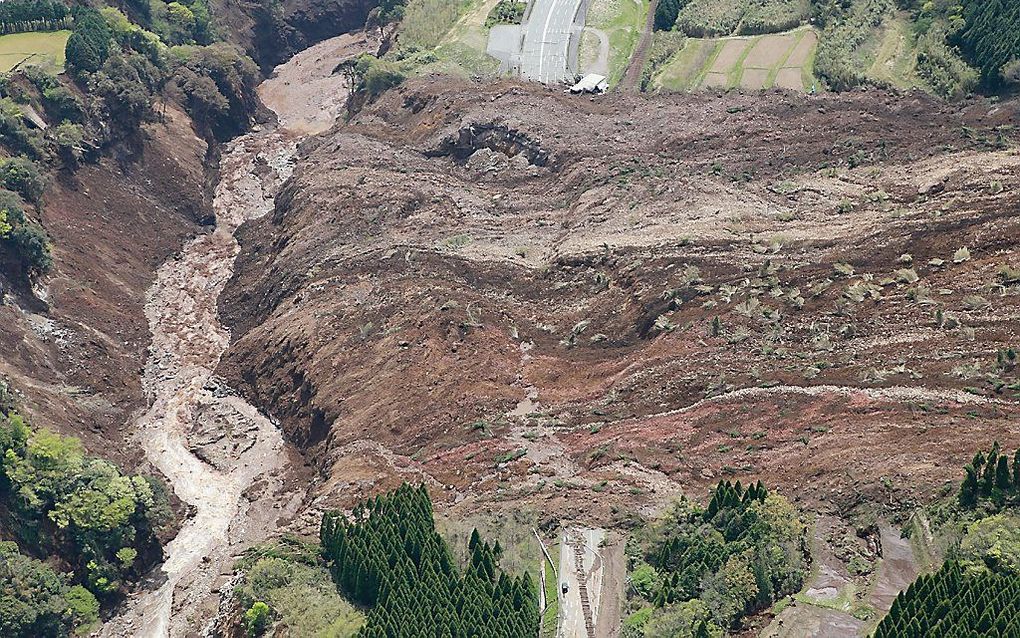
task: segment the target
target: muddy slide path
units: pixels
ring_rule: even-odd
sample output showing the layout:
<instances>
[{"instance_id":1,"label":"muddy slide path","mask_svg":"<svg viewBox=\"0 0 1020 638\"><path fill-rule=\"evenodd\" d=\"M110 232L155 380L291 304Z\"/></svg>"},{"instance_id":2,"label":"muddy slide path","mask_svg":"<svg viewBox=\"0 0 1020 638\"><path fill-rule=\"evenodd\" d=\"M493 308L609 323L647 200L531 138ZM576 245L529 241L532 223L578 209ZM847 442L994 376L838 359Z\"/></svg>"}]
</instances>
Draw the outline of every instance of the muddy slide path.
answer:
<instances>
[{"instance_id":1,"label":"muddy slide path","mask_svg":"<svg viewBox=\"0 0 1020 638\"><path fill-rule=\"evenodd\" d=\"M239 247L233 235L242 224L271 212L275 195L291 173L298 140L331 126L346 94L340 78L332 75L332 69L352 45L352 36L340 36L302 52L278 68L259 90L268 106L277 112L280 124L239 137L224 149L213 203L217 223L212 232L195 238L160 268L149 291L145 310L153 338L142 378L150 408L134 422L135 435L149 463L162 473L179 498L189 506L190 514L175 539L165 546L165 563L124 606L122 613L103 626L101 636L162 637L198 634L216 602L209 603L217 580L230 573L235 555L272 534L280 522L297 513L304 495L298 488L287 488L288 449L276 424L213 375L230 339L229 331L219 323L217 301L232 273Z\"/></svg>"}]
</instances>

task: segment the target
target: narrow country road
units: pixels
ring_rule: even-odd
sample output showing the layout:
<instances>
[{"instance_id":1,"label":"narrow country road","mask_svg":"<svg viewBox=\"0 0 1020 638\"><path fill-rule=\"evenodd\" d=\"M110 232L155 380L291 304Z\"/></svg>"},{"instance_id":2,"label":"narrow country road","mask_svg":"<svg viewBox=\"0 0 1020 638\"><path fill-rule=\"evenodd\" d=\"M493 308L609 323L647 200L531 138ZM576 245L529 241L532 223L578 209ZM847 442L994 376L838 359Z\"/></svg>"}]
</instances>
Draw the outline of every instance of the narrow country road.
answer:
<instances>
[{"instance_id":1,"label":"narrow country road","mask_svg":"<svg viewBox=\"0 0 1020 638\"><path fill-rule=\"evenodd\" d=\"M600 546L605 536L605 531L601 529L569 528L563 535L561 542L559 577L561 582L557 584L561 605L556 638L596 638L595 629L601 604L603 568ZM563 583L568 587L566 592L561 591Z\"/></svg>"},{"instance_id":2,"label":"narrow country road","mask_svg":"<svg viewBox=\"0 0 1020 638\"><path fill-rule=\"evenodd\" d=\"M242 224L272 211L275 194L290 175L297 143L303 135L319 132L333 123L346 94L340 77L331 71L345 55L364 50L368 43L343 35L304 51L280 67L260 89L263 101L279 115L279 125L252 131L227 145L221 157L219 182L214 193L215 229L185 245L180 255L167 261L159 270L147 297L146 312L152 338L142 380L151 407L135 421L136 436L148 461L164 475L177 496L191 507L193 514L165 549L165 563L142 591L126 602L120 615L105 624L100 635L138 638L198 635L216 607L215 581L231 571L234 554L274 533L281 519L296 512L304 493L286 486L287 450L280 431L272 421L232 391L213 374L230 340L229 331L219 323L217 300L231 276L239 247L233 235Z\"/></svg>"}]
</instances>

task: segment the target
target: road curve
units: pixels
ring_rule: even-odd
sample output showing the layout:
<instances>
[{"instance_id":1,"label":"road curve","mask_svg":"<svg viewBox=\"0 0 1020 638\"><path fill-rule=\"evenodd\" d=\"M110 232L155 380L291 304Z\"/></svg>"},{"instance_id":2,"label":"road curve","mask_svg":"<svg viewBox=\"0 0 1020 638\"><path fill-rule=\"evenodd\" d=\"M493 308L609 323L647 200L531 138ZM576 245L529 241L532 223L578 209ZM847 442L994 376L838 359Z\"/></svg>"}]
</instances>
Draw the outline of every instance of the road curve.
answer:
<instances>
[{"instance_id":1,"label":"road curve","mask_svg":"<svg viewBox=\"0 0 1020 638\"><path fill-rule=\"evenodd\" d=\"M569 68L568 53L571 38L574 31L574 21L578 13L582 0L535 0L526 24L522 25L523 39L520 61L521 76L530 80L548 84L558 83L570 79L575 70Z\"/></svg>"}]
</instances>

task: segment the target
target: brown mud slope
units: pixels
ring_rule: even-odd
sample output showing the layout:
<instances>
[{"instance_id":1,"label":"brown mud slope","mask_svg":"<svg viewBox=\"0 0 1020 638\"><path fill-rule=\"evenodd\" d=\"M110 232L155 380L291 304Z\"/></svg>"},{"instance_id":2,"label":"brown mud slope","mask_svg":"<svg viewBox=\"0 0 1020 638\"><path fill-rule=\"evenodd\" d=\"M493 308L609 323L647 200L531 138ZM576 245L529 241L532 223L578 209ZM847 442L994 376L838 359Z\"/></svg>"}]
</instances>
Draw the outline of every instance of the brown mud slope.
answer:
<instances>
[{"instance_id":1,"label":"brown mud slope","mask_svg":"<svg viewBox=\"0 0 1020 638\"><path fill-rule=\"evenodd\" d=\"M130 414L146 405L139 379L150 337L144 312L145 294L159 265L200 229L199 222L212 213L206 193L204 164L206 148L183 113L169 108L166 122L147 125L142 139L130 153L81 167L76 173L56 176L46 194L41 219L53 242L54 270L42 283L43 303L25 295L9 294L0 302L0 373L24 394L22 405L37 425L81 437L92 452L124 462L133 452L121 444Z\"/></svg>"},{"instance_id":2,"label":"brown mud slope","mask_svg":"<svg viewBox=\"0 0 1020 638\"><path fill-rule=\"evenodd\" d=\"M864 497L899 505L923 498L959 475L964 459L996 438L1008 447L1019 444L1017 369L997 365L997 349L1020 344L1020 275L1004 268L1020 268L1020 160L1004 126L1019 123L1016 104L947 106L922 97L869 92L813 97L780 94L575 98L537 87L429 78L390 92L355 120L303 144L294 176L278 198L275 213L241 229L238 267L220 302L234 339L219 370L281 421L290 439L305 447L321 471L322 504L343 503L406 478L427 477L438 500L478 509L540 504L544 512L602 522L661 503L680 489L702 490L721 477L762 478L814 504L828 499L847 506Z\"/></svg>"},{"instance_id":3,"label":"brown mud slope","mask_svg":"<svg viewBox=\"0 0 1020 638\"><path fill-rule=\"evenodd\" d=\"M376 0L282 0L278 2L249 2L245 0L212 0L212 8L218 24L223 25L222 34L226 39L244 48L267 75L292 55L328 38L364 28L369 12L379 4Z\"/></svg>"}]
</instances>

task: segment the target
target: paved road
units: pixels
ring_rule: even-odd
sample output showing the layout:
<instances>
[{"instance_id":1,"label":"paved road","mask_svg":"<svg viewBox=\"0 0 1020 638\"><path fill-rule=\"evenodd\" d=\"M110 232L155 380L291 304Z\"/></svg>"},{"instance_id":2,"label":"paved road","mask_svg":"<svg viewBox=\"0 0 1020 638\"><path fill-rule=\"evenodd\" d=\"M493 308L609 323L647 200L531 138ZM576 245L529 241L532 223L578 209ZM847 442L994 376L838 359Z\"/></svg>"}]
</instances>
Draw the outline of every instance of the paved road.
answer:
<instances>
[{"instance_id":1,"label":"paved road","mask_svg":"<svg viewBox=\"0 0 1020 638\"><path fill-rule=\"evenodd\" d=\"M520 68L521 76L527 79L544 83L556 83L571 79L576 69L569 69L568 52L572 35L577 39L579 30L573 26L582 0L535 0L528 21L523 27L523 40L520 59Z\"/></svg>"},{"instance_id":2,"label":"paved road","mask_svg":"<svg viewBox=\"0 0 1020 638\"><path fill-rule=\"evenodd\" d=\"M605 530L598 529L570 528L563 536L561 540L559 575L560 617L557 638L594 638L594 628L596 624L600 605L603 576L603 562L599 545L605 537ZM562 583L566 583L568 588L567 594L562 594ZM591 615L586 619L585 608L585 600Z\"/></svg>"}]
</instances>

